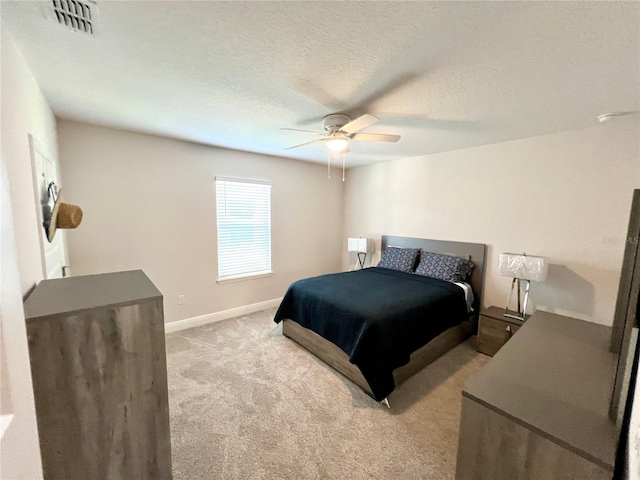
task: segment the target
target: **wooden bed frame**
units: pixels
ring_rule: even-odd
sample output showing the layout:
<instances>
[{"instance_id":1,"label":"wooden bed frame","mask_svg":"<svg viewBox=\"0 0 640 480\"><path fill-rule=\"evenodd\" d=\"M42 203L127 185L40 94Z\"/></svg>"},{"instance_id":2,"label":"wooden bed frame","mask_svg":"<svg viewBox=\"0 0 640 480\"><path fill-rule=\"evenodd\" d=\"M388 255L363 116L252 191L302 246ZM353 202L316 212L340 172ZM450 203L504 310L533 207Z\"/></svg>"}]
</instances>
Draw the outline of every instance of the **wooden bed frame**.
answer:
<instances>
[{"instance_id":1,"label":"wooden bed frame","mask_svg":"<svg viewBox=\"0 0 640 480\"><path fill-rule=\"evenodd\" d=\"M413 353L408 364L394 370L393 374L396 387L408 378L465 340L475 331L481 303L485 263L485 244L479 244L390 236L382 236L381 250L383 251L389 246L420 248L430 252L445 254L467 258L475 265L469 283L472 285L475 297L474 304L474 312L470 314L468 320L447 330ZM351 363L346 353L338 347L311 330L301 326L292 319L283 320L283 334L315 355L358 385L367 393L373 397L370 387L357 366Z\"/></svg>"}]
</instances>

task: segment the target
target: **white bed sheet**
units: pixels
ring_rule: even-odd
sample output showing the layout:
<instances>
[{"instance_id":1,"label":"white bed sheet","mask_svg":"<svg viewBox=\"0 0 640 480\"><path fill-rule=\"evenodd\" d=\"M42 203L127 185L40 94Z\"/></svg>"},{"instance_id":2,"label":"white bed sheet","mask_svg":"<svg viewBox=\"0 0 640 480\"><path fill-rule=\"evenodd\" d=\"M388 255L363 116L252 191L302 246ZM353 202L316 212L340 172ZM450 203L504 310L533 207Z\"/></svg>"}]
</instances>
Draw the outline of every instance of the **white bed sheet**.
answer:
<instances>
[{"instance_id":1,"label":"white bed sheet","mask_svg":"<svg viewBox=\"0 0 640 480\"><path fill-rule=\"evenodd\" d=\"M470 284L465 282L455 282L453 283L463 289L465 297L468 312L473 312L474 296L472 288Z\"/></svg>"}]
</instances>

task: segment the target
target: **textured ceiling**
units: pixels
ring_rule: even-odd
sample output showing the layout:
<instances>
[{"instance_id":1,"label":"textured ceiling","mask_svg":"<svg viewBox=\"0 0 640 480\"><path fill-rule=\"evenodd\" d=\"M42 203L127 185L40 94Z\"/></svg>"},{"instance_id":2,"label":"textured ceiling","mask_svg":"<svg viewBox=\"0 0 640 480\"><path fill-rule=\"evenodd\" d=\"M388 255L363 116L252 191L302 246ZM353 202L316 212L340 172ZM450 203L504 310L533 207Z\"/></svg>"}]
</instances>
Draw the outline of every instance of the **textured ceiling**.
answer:
<instances>
[{"instance_id":1,"label":"textured ceiling","mask_svg":"<svg viewBox=\"0 0 640 480\"><path fill-rule=\"evenodd\" d=\"M63 118L186 139L207 144L319 162L326 162L326 148L321 144L285 152L282 148L314 138L301 133L279 131L280 126L321 130L321 118L328 113L374 114L383 120L365 131L403 135L397 144L352 143L347 163L353 166L475 146L594 125L596 114L640 109L640 3L580 2L237 2L100 2L95 36L91 37L66 30L46 18L47 2L2 2L2 25L17 42L56 114Z\"/></svg>"}]
</instances>

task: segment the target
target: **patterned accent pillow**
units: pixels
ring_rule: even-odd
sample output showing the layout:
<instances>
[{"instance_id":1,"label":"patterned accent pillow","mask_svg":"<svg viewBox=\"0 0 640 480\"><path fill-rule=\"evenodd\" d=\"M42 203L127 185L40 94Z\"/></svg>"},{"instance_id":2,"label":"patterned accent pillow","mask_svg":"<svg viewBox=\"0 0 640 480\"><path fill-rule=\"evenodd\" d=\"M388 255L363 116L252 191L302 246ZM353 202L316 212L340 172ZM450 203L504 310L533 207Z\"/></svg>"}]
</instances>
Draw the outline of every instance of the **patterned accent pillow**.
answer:
<instances>
[{"instance_id":1,"label":"patterned accent pillow","mask_svg":"<svg viewBox=\"0 0 640 480\"><path fill-rule=\"evenodd\" d=\"M467 281L474 266L472 262L463 258L423 251L421 255L420 261L415 273L421 275L452 282L463 282Z\"/></svg>"},{"instance_id":2,"label":"patterned accent pillow","mask_svg":"<svg viewBox=\"0 0 640 480\"><path fill-rule=\"evenodd\" d=\"M383 252L381 260L378 264L377 267L390 269L410 273L414 272L416 262L421 249L411 248L387 247Z\"/></svg>"}]
</instances>

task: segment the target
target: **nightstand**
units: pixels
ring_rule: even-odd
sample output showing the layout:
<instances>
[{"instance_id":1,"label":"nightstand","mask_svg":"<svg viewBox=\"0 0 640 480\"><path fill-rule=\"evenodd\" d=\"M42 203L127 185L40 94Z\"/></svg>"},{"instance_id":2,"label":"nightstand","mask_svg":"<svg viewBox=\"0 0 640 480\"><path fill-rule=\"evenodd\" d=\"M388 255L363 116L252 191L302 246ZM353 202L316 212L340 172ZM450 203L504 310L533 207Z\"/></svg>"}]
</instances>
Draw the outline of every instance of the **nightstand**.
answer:
<instances>
[{"instance_id":1,"label":"nightstand","mask_svg":"<svg viewBox=\"0 0 640 480\"><path fill-rule=\"evenodd\" d=\"M492 356L512 337L523 324L523 322L506 317L503 314L505 309L493 306L481 311L479 318L477 341L477 350L487 355Z\"/></svg>"}]
</instances>

